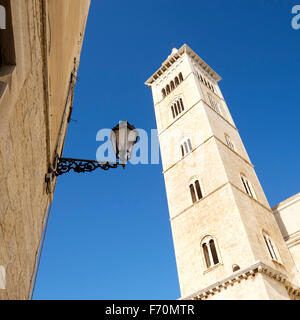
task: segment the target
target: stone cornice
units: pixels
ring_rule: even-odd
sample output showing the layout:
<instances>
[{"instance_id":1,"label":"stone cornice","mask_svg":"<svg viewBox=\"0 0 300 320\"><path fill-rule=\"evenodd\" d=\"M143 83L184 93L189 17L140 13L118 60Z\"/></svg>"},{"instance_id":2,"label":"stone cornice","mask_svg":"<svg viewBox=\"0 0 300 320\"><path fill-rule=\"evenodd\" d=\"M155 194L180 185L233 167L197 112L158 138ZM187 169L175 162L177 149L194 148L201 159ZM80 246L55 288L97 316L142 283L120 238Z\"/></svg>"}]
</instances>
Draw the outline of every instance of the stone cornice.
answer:
<instances>
[{"instance_id":1,"label":"stone cornice","mask_svg":"<svg viewBox=\"0 0 300 320\"><path fill-rule=\"evenodd\" d=\"M273 207L272 208L272 209L274 213L279 213L284 209L290 206L299 201L300 201L300 193L297 194L285 200Z\"/></svg>"},{"instance_id":2,"label":"stone cornice","mask_svg":"<svg viewBox=\"0 0 300 320\"><path fill-rule=\"evenodd\" d=\"M300 296L300 288L289 282L287 276L279 271L265 264L260 261L258 261L250 266L241 270L236 271L229 276L218 281L213 284L194 293L185 297L179 299L182 300L204 300L218 293L225 289L229 286L233 286L237 283L255 276L260 273L265 275L283 284L290 295Z\"/></svg>"},{"instance_id":3,"label":"stone cornice","mask_svg":"<svg viewBox=\"0 0 300 320\"><path fill-rule=\"evenodd\" d=\"M284 238L284 240L285 240L288 247L289 248L291 248L292 247L300 244L300 230L299 230L294 233Z\"/></svg>"},{"instance_id":4,"label":"stone cornice","mask_svg":"<svg viewBox=\"0 0 300 320\"><path fill-rule=\"evenodd\" d=\"M165 73L178 59L186 53L187 54L198 63L201 68L206 72L217 82L219 82L222 78L206 63L187 45L185 43L178 51L172 54L163 62L161 66L145 83L148 87L151 87L153 83Z\"/></svg>"}]
</instances>

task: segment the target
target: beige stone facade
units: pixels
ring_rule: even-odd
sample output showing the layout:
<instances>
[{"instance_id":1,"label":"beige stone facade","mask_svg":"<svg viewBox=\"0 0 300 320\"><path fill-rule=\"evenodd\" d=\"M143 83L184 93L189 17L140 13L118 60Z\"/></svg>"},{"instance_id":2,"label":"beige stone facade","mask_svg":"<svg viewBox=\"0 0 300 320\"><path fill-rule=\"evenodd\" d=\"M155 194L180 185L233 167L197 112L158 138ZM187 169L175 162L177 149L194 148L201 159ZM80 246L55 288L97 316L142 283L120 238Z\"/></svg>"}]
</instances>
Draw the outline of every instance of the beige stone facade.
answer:
<instances>
[{"instance_id":1,"label":"beige stone facade","mask_svg":"<svg viewBox=\"0 0 300 320\"><path fill-rule=\"evenodd\" d=\"M295 262L299 257L298 246L287 243L282 235L282 227L278 226L228 108L218 84L222 78L211 68L188 46L184 45L179 50L175 49L146 83L152 90L160 144L175 252L182 298L191 299L297 299L300 295L298 277ZM291 212L279 210L284 221L296 222L289 235L298 239L300 227L299 216L299 205Z\"/></svg>"},{"instance_id":2,"label":"beige stone facade","mask_svg":"<svg viewBox=\"0 0 300 320\"><path fill-rule=\"evenodd\" d=\"M50 194L46 192L45 175L53 162L55 154L61 155L72 104L73 92L88 13L90 0L0 0L0 4L5 7L7 15L7 28L0 31L1 60L0 73L0 265L6 269L6 290L0 290L0 299L26 299L30 298L47 210L52 198L55 181L49 187Z\"/></svg>"}]
</instances>

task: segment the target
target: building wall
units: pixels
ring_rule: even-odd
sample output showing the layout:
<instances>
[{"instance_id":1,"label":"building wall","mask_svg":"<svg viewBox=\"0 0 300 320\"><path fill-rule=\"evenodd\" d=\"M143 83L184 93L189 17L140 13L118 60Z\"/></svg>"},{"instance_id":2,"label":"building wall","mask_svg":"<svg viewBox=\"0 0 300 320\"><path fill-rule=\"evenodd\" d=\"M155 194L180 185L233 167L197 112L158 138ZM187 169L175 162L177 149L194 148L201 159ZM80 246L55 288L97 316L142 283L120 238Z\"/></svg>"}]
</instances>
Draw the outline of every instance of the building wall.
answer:
<instances>
[{"instance_id":1,"label":"building wall","mask_svg":"<svg viewBox=\"0 0 300 320\"><path fill-rule=\"evenodd\" d=\"M6 268L6 290L0 290L0 299L29 299L34 276L41 238L49 204L52 199L52 194L47 194L46 189L45 176L52 161L57 144L64 111L66 110L65 118L69 115L71 103L71 99L66 101L72 71L77 70L90 0L53 0L49 1L35 0L10 0L11 12L16 59L15 64L0 66L0 80L4 88L0 97L0 264ZM58 150L60 153L62 146L68 122L64 119L62 128L63 138Z\"/></svg>"},{"instance_id":2,"label":"building wall","mask_svg":"<svg viewBox=\"0 0 300 320\"><path fill-rule=\"evenodd\" d=\"M272 208L274 215L280 229L282 236L283 237L295 263L294 274L294 282L300 286L300 192L282 202Z\"/></svg>"}]
</instances>

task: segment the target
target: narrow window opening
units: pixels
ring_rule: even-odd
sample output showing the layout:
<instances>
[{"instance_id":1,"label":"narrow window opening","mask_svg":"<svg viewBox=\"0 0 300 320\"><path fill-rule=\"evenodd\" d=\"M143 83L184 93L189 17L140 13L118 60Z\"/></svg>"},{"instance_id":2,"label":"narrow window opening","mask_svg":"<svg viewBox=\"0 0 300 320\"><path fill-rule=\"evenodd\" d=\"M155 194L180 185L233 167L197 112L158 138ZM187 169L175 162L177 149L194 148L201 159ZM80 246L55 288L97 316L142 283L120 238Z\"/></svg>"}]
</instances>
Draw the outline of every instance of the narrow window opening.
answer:
<instances>
[{"instance_id":1,"label":"narrow window opening","mask_svg":"<svg viewBox=\"0 0 300 320\"><path fill-rule=\"evenodd\" d=\"M184 107L182 99L180 97L180 102L182 110L183 111L184 111Z\"/></svg>"},{"instance_id":2,"label":"narrow window opening","mask_svg":"<svg viewBox=\"0 0 300 320\"><path fill-rule=\"evenodd\" d=\"M170 84L171 90L174 90L175 88L174 82L172 80Z\"/></svg>"},{"instance_id":3,"label":"narrow window opening","mask_svg":"<svg viewBox=\"0 0 300 320\"><path fill-rule=\"evenodd\" d=\"M176 102L179 112L180 114L182 110L181 111L181 107L179 101Z\"/></svg>"},{"instance_id":4,"label":"narrow window opening","mask_svg":"<svg viewBox=\"0 0 300 320\"><path fill-rule=\"evenodd\" d=\"M208 268L211 266L210 259L208 251L207 245L205 242L202 246L204 254L206 265L207 269Z\"/></svg>"},{"instance_id":5,"label":"narrow window opening","mask_svg":"<svg viewBox=\"0 0 300 320\"><path fill-rule=\"evenodd\" d=\"M188 139L187 142L188 142L189 152L192 151L192 145L190 139Z\"/></svg>"},{"instance_id":6,"label":"narrow window opening","mask_svg":"<svg viewBox=\"0 0 300 320\"><path fill-rule=\"evenodd\" d=\"M216 250L215 245L213 240L210 240L209 245L210 245L211 255L212 253L213 262L214 264L218 264L219 262L218 256Z\"/></svg>"},{"instance_id":7,"label":"narrow window opening","mask_svg":"<svg viewBox=\"0 0 300 320\"><path fill-rule=\"evenodd\" d=\"M275 250L273 244L269 236L264 235L264 239L268 249L270 255L273 260L279 261L277 255L276 256Z\"/></svg>"},{"instance_id":8,"label":"narrow window opening","mask_svg":"<svg viewBox=\"0 0 300 320\"><path fill-rule=\"evenodd\" d=\"M247 189L248 189L248 193L252 198L253 196L253 195L250 187L248 181L246 181Z\"/></svg>"},{"instance_id":9,"label":"narrow window opening","mask_svg":"<svg viewBox=\"0 0 300 320\"><path fill-rule=\"evenodd\" d=\"M178 116L179 112L177 108L177 106L175 103L174 106L176 116Z\"/></svg>"},{"instance_id":10,"label":"narrow window opening","mask_svg":"<svg viewBox=\"0 0 300 320\"><path fill-rule=\"evenodd\" d=\"M171 107L173 118L175 118L175 114L173 104Z\"/></svg>"},{"instance_id":11,"label":"narrow window opening","mask_svg":"<svg viewBox=\"0 0 300 320\"><path fill-rule=\"evenodd\" d=\"M184 156L184 148L182 144L181 147L182 156Z\"/></svg>"},{"instance_id":12,"label":"narrow window opening","mask_svg":"<svg viewBox=\"0 0 300 320\"><path fill-rule=\"evenodd\" d=\"M185 140L184 145L186 154L189 152L187 143Z\"/></svg>"},{"instance_id":13,"label":"narrow window opening","mask_svg":"<svg viewBox=\"0 0 300 320\"><path fill-rule=\"evenodd\" d=\"M231 148L233 150L234 150L234 146L229 136L227 135L225 135L225 138L226 142L230 149Z\"/></svg>"},{"instance_id":14,"label":"narrow window opening","mask_svg":"<svg viewBox=\"0 0 300 320\"><path fill-rule=\"evenodd\" d=\"M189 186L192 200L193 203L197 201L196 197L195 188L194 190L194 185L193 184L189 184L191 185Z\"/></svg>"},{"instance_id":15,"label":"narrow window opening","mask_svg":"<svg viewBox=\"0 0 300 320\"><path fill-rule=\"evenodd\" d=\"M198 199L199 201L202 197L202 194L199 181L197 180L195 183L196 190Z\"/></svg>"},{"instance_id":16,"label":"narrow window opening","mask_svg":"<svg viewBox=\"0 0 300 320\"><path fill-rule=\"evenodd\" d=\"M206 267L209 268L212 266L219 264L220 260L219 259L218 254L214 240L210 236L206 236L208 237L202 242L202 248L205 260Z\"/></svg>"},{"instance_id":17,"label":"narrow window opening","mask_svg":"<svg viewBox=\"0 0 300 320\"><path fill-rule=\"evenodd\" d=\"M179 73L179 79L181 83L183 80L183 78L182 73Z\"/></svg>"}]
</instances>

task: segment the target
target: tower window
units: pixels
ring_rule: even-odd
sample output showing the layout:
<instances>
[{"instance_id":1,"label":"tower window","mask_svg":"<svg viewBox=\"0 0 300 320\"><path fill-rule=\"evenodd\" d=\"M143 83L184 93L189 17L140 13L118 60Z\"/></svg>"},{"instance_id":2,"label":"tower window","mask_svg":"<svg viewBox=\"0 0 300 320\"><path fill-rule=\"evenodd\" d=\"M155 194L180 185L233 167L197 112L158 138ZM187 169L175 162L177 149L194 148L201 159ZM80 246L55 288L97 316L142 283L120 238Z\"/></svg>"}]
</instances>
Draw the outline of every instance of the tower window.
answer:
<instances>
[{"instance_id":1,"label":"tower window","mask_svg":"<svg viewBox=\"0 0 300 320\"><path fill-rule=\"evenodd\" d=\"M170 84L171 90L174 90L175 88L174 82L172 80Z\"/></svg>"},{"instance_id":2,"label":"tower window","mask_svg":"<svg viewBox=\"0 0 300 320\"><path fill-rule=\"evenodd\" d=\"M184 156L192 151L192 147L191 140L188 138L184 140L181 144L181 149L182 155L184 158Z\"/></svg>"},{"instance_id":3,"label":"tower window","mask_svg":"<svg viewBox=\"0 0 300 320\"><path fill-rule=\"evenodd\" d=\"M168 95L171 91L170 90L170 86L168 84L166 87L166 92Z\"/></svg>"},{"instance_id":4,"label":"tower window","mask_svg":"<svg viewBox=\"0 0 300 320\"><path fill-rule=\"evenodd\" d=\"M210 257L207 245L208 244L204 243L202 244L202 248L205 260L206 266L208 269L211 266Z\"/></svg>"},{"instance_id":5,"label":"tower window","mask_svg":"<svg viewBox=\"0 0 300 320\"><path fill-rule=\"evenodd\" d=\"M218 113L221 114L218 102L209 94L210 95L208 95L211 107Z\"/></svg>"},{"instance_id":6,"label":"tower window","mask_svg":"<svg viewBox=\"0 0 300 320\"><path fill-rule=\"evenodd\" d=\"M177 98L173 103L171 106L171 109L173 118L177 117L180 113L184 111L184 105L182 99L183 98Z\"/></svg>"},{"instance_id":7,"label":"tower window","mask_svg":"<svg viewBox=\"0 0 300 320\"><path fill-rule=\"evenodd\" d=\"M180 84L179 83L178 77L175 77L175 85L176 87Z\"/></svg>"},{"instance_id":8,"label":"tower window","mask_svg":"<svg viewBox=\"0 0 300 320\"><path fill-rule=\"evenodd\" d=\"M206 77L204 77L199 73L198 72L198 77L201 81L203 83L212 91L215 92L214 87L209 81L204 78Z\"/></svg>"},{"instance_id":9,"label":"tower window","mask_svg":"<svg viewBox=\"0 0 300 320\"><path fill-rule=\"evenodd\" d=\"M184 107L182 99L181 98L179 99L182 111L184 111Z\"/></svg>"},{"instance_id":10,"label":"tower window","mask_svg":"<svg viewBox=\"0 0 300 320\"><path fill-rule=\"evenodd\" d=\"M272 259L279 262L279 258L278 260L279 255L277 253L276 255L276 250L274 245L270 237L265 233L264 232L263 236L267 247L270 255Z\"/></svg>"},{"instance_id":11,"label":"tower window","mask_svg":"<svg viewBox=\"0 0 300 320\"><path fill-rule=\"evenodd\" d=\"M208 236L202 241L202 245L201 245L204 257L206 268L210 268L212 266L216 265L220 262L217 251L214 239L210 236Z\"/></svg>"},{"instance_id":12,"label":"tower window","mask_svg":"<svg viewBox=\"0 0 300 320\"><path fill-rule=\"evenodd\" d=\"M173 104L171 107L173 118L175 118L175 112Z\"/></svg>"},{"instance_id":13,"label":"tower window","mask_svg":"<svg viewBox=\"0 0 300 320\"><path fill-rule=\"evenodd\" d=\"M241 179L244 186L244 188L246 192L250 197L254 197L254 193L252 189L252 187L250 183L244 175L241 175Z\"/></svg>"},{"instance_id":14,"label":"tower window","mask_svg":"<svg viewBox=\"0 0 300 320\"><path fill-rule=\"evenodd\" d=\"M201 189L199 180L196 180L191 183L190 183L189 187L192 200L193 204L194 203L198 201L203 198L202 190Z\"/></svg>"},{"instance_id":15,"label":"tower window","mask_svg":"<svg viewBox=\"0 0 300 320\"><path fill-rule=\"evenodd\" d=\"M165 87L165 89L162 89L162 94L163 98L167 95L171 93L171 91L172 91L183 81L183 77L181 72L180 74Z\"/></svg>"},{"instance_id":16,"label":"tower window","mask_svg":"<svg viewBox=\"0 0 300 320\"><path fill-rule=\"evenodd\" d=\"M233 144L230 138L226 133L225 135L225 139L228 146L230 148L233 150L235 149Z\"/></svg>"},{"instance_id":17,"label":"tower window","mask_svg":"<svg viewBox=\"0 0 300 320\"><path fill-rule=\"evenodd\" d=\"M183 81L183 77L182 73L179 73L179 81L182 82Z\"/></svg>"}]
</instances>

